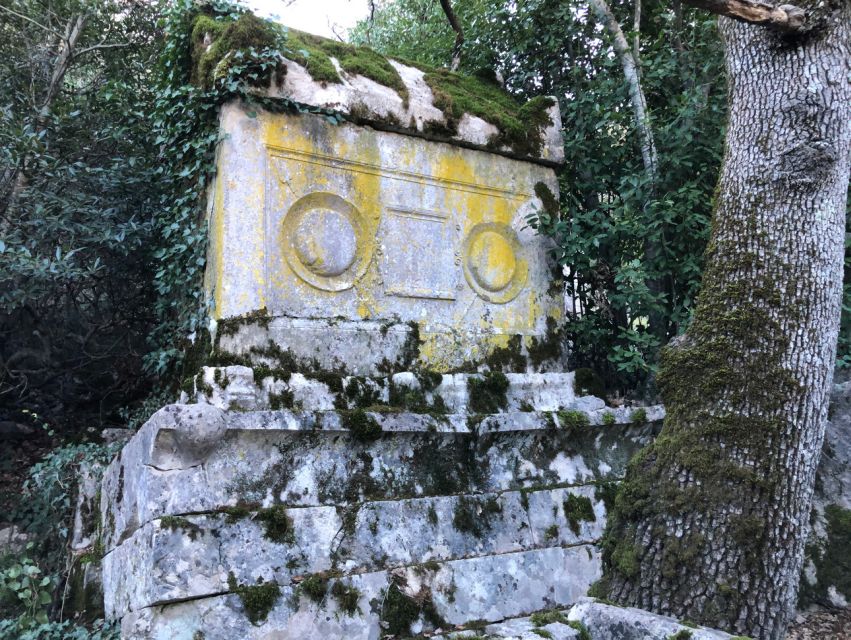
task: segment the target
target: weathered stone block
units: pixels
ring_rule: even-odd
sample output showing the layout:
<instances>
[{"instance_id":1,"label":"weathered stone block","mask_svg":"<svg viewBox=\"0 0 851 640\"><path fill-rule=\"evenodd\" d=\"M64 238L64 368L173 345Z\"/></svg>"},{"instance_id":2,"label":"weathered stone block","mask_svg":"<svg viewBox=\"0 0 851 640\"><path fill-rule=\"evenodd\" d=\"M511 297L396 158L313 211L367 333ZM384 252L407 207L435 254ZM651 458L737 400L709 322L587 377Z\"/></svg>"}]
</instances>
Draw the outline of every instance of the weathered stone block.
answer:
<instances>
[{"instance_id":1,"label":"weathered stone block","mask_svg":"<svg viewBox=\"0 0 851 640\"><path fill-rule=\"evenodd\" d=\"M512 335L521 339L512 347L519 352L547 340L547 320L561 317L561 296L550 292L551 268L547 259L547 241L525 225L527 217L545 206L540 194L558 192L554 171L543 165L345 123L334 125L321 116L256 113L235 102L222 107L221 129L225 137L220 148L210 224L211 234L207 284L215 318L231 318L262 311L274 319L221 338L219 348L242 355L272 342L326 368L339 368L354 374L375 373L381 364L411 364L409 336L387 330L387 324L408 323L416 327L415 361L438 370L481 361L495 349L508 347Z\"/></svg>"},{"instance_id":2,"label":"weathered stone block","mask_svg":"<svg viewBox=\"0 0 851 640\"><path fill-rule=\"evenodd\" d=\"M163 516L215 511L245 501L269 506L276 502L289 506L319 506L371 499L394 499L462 493L479 493L610 480L621 474L630 455L654 436L654 424L569 428L560 427L558 413L506 413L469 420L467 415L433 416L407 413L369 414L382 428L382 436L374 442L360 442L347 432L345 413L275 411L223 412L228 428L203 462L183 452L174 437L189 416L205 414L187 412L186 405L171 405L155 413L108 467L102 485L101 505L105 548L109 551L145 523Z\"/></svg>"},{"instance_id":3,"label":"weathered stone block","mask_svg":"<svg viewBox=\"0 0 851 640\"><path fill-rule=\"evenodd\" d=\"M549 489L467 496L449 496L356 504L345 507L318 507L286 509L291 535L270 539L262 509L213 513L201 515L167 516L145 524L104 558L106 606L111 616L120 617L124 612L171 601L210 596L228 590L228 576L232 573L240 584L252 584L259 578L283 585L292 583L294 577L336 569L346 574L366 572L534 549L594 542L602 535L606 511L593 485L569 489ZM582 514L570 513L571 499L587 506Z\"/></svg>"},{"instance_id":4,"label":"weathered stone block","mask_svg":"<svg viewBox=\"0 0 851 640\"><path fill-rule=\"evenodd\" d=\"M344 611L334 596L333 584L337 579L331 580L325 597L317 604L296 587L285 586L266 617L257 625L250 623L238 595L230 594L141 609L125 616L122 621L123 637L179 640L193 640L197 631L203 631L205 640L285 638L304 640L377 640L383 632L382 624L390 614L386 598L391 585L416 601L430 603L431 615L412 616L410 627L412 634L435 628L437 619L447 626L475 620L496 621L554 607L563 607L577 600L600 575L598 552L590 545L566 548L551 548L446 562L435 567L412 567L386 572L356 574L338 580L357 591L357 608L351 613ZM536 575L538 580L518 580L521 575Z\"/></svg>"},{"instance_id":5,"label":"weathered stone block","mask_svg":"<svg viewBox=\"0 0 851 640\"><path fill-rule=\"evenodd\" d=\"M589 598L584 598L568 611L568 620L580 622L591 631L594 640L669 640L674 637L692 640L728 640L734 637L725 632L704 627L688 626L670 617L656 614L636 608L612 606Z\"/></svg>"}]
</instances>

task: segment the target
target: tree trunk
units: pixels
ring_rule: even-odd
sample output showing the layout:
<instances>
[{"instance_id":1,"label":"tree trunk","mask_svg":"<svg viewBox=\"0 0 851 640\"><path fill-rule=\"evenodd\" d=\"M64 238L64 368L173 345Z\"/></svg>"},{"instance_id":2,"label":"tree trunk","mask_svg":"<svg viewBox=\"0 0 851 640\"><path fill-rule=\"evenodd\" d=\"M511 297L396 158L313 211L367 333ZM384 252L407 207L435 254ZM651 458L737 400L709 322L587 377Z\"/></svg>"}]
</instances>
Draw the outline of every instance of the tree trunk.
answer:
<instances>
[{"instance_id":1,"label":"tree trunk","mask_svg":"<svg viewBox=\"0 0 851 640\"><path fill-rule=\"evenodd\" d=\"M851 162L851 1L833 0L811 32L795 37L725 18L720 20L729 78L730 119L703 283L691 327L663 351L659 385L669 411L660 437L632 461L612 512L603 545L605 570L598 592L621 604L636 606L763 639L781 639L795 603L817 463L822 442L834 362L841 301L846 196Z\"/></svg>"}]
</instances>

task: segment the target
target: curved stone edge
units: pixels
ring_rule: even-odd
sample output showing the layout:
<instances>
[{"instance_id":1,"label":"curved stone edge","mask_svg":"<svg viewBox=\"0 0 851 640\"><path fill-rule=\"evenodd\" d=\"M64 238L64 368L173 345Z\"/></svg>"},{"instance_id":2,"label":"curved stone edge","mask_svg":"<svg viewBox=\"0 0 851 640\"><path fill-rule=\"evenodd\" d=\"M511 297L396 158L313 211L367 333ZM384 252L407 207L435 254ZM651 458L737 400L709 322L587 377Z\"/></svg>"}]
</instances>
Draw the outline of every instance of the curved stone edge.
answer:
<instances>
[{"instance_id":1,"label":"curved stone edge","mask_svg":"<svg viewBox=\"0 0 851 640\"><path fill-rule=\"evenodd\" d=\"M735 637L723 631L702 627L685 625L674 618L653 613L640 609L629 607L620 607L598 601L592 598L583 598L568 611L567 620L581 623L591 632L594 640L666 640L679 634L693 640L728 640Z\"/></svg>"}]
</instances>

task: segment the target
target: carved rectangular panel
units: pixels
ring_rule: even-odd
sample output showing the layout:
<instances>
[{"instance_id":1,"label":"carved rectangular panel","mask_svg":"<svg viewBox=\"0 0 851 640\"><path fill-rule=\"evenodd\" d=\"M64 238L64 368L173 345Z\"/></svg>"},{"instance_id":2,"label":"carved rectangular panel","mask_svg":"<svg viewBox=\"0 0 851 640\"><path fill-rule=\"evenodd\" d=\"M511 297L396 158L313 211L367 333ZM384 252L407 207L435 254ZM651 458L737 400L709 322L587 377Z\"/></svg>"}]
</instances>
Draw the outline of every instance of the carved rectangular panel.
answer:
<instances>
[{"instance_id":1,"label":"carved rectangular panel","mask_svg":"<svg viewBox=\"0 0 851 640\"><path fill-rule=\"evenodd\" d=\"M379 245L382 256L381 269L385 294L403 297L454 300L457 296L456 290L460 270L456 262L458 251L457 228L446 213L396 206L388 209L381 225Z\"/></svg>"}]
</instances>

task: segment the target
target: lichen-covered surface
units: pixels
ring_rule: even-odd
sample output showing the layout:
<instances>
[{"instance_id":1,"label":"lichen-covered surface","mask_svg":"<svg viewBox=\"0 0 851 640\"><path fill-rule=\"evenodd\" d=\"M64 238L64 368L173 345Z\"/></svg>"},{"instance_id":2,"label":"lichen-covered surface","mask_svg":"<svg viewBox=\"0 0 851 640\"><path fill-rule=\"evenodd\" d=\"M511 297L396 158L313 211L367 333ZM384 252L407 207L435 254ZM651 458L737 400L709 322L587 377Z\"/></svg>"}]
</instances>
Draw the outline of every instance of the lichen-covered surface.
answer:
<instances>
[{"instance_id":1,"label":"lichen-covered surface","mask_svg":"<svg viewBox=\"0 0 851 640\"><path fill-rule=\"evenodd\" d=\"M439 374L405 372L379 377L336 375L324 372L302 373L236 365L223 367L204 367L187 388L184 401L212 404L221 409L253 410L284 409L320 411L365 409L382 415L406 411L422 413L436 421L457 424L453 429L467 431L466 416L455 414L479 413L478 407L486 406L493 409L490 413L520 413L581 411L591 424L623 424L631 422L656 421L662 418L662 409L659 405L637 409L626 407L607 407L600 397L576 394L575 373ZM527 428L539 428L550 418L529 415ZM504 380L504 393L492 388L496 380ZM522 416L512 416L513 429L520 428ZM500 418L489 418L483 424L499 423Z\"/></svg>"},{"instance_id":2,"label":"lichen-covered surface","mask_svg":"<svg viewBox=\"0 0 851 640\"><path fill-rule=\"evenodd\" d=\"M341 113L350 119L380 128L553 164L564 160L559 111L554 99L541 96L522 104L486 75L466 76L405 61L389 59L365 47L356 47L283 27L247 13L236 19L200 14L194 20L192 33L193 80L208 88L224 76L235 55L249 56L252 51L276 51L281 61L277 72L254 80L258 92Z\"/></svg>"},{"instance_id":3,"label":"lichen-covered surface","mask_svg":"<svg viewBox=\"0 0 851 640\"><path fill-rule=\"evenodd\" d=\"M594 640L735 640L734 636L725 632L695 625L686 621L681 621L671 617L655 614L641 609L615 606L611 604L589 598L585 598L570 609L567 615L569 621L578 622L591 632Z\"/></svg>"},{"instance_id":4,"label":"lichen-covered surface","mask_svg":"<svg viewBox=\"0 0 851 640\"><path fill-rule=\"evenodd\" d=\"M804 568L799 593L799 608L805 609L820 606L845 608L851 606L851 381L834 386L831 398L830 418L826 428L824 442L816 480L816 486L811 517L811 529L807 544Z\"/></svg>"},{"instance_id":5,"label":"lichen-covered surface","mask_svg":"<svg viewBox=\"0 0 851 640\"><path fill-rule=\"evenodd\" d=\"M388 620L414 632L484 620L494 622L572 603L601 575L597 543L605 523L606 505L630 455L654 436L655 424L623 424L602 424L597 408L550 411L510 411L488 415L365 411L361 409L228 411L204 403L167 406L150 419L107 470L102 487L103 560L107 615L122 618L125 638L190 638L201 629L207 638L262 637L273 631L295 639L378 638ZM525 404L550 401L541 378L515 379L514 390ZM228 369L206 372L215 385L240 372ZM355 427L372 423L377 429L365 436Z\"/></svg>"},{"instance_id":6,"label":"lichen-covered surface","mask_svg":"<svg viewBox=\"0 0 851 640\"><path fill-rule=\"evenodd\" d=\"M412 323L417 328L416 360L424 367L446 371L469 362L481 362L496 350L509 348L532 355L547 340L563 311L559 291L553 289L547 241L526 225L527 217L544 206L534 187L539 184L558 190L552 169L487 153L347 124L334 125L318 115L275 114L231 103L222 108L221 127L224 137L218 153L216 182L211 193L210 240L206 283L215 319L266 314L266 338L285 348L300 349L323 364L335 360L365 372L402 359ZM243 331L220 342L220 348L238 352L257 345Z\"/></svg>"}]
</instances>

